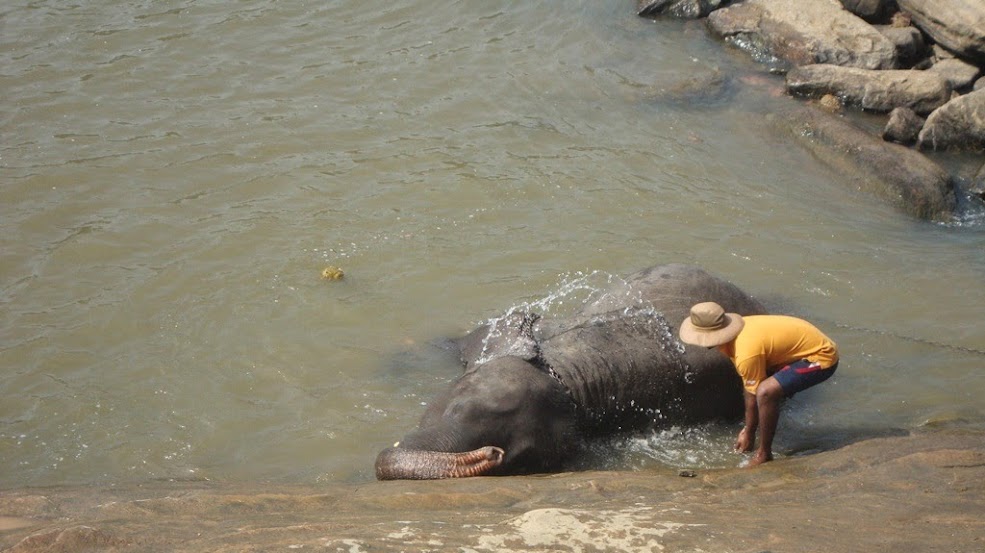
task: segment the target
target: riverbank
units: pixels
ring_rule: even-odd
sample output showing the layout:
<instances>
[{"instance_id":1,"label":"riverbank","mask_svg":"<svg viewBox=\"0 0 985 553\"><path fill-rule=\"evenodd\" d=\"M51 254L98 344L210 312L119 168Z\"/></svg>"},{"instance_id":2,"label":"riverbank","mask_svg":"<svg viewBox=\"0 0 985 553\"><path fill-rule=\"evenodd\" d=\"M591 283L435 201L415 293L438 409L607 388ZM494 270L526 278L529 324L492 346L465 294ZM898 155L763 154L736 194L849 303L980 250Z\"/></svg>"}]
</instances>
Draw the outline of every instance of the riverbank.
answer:
<instances>
[{"instance_id":1,"label":"riverbank","mask_svg":"<svg viewBox=\"0 0 985 553\"><path fill-rule=\"evenodd\" d=\"M985 431L965 427L920 431L907 436L869 439L831 451L780 460L758 468L700 471L693 477L683 477L669 469L657 472L590 472L528 477L483 478L430 482L370 482L327 486L267 487L263 485L204 482L157 482L116 488L50 488L9 491L0 495L0 546L11 553L105 551L231 552L284 550L353 551L692 551L745 552L758 551L977 552L985 546Z\"/></svg>"},{"instance_id":2,"label":"riverbank","mask_svg":"<svg viewBox=\"0 0 985 553\"><path fill-rule=\"evenodd\" d=\"M873 0L869 1L827 0L805 3L794 0L751 0L740 2L713 0L639 0L636 13L645 17L705 18L710 32L752 56L771 73L784 76L786 92L821 108L780 115L792 123L791 137L798 140L833 167L841 167L851 185L887 199L899 209L919 218L944 222L960 219L966 196L978 205L985 196L985 168L980 162L969 171L948 172L925 154L943 150L979 152L985 148L985 77L985 6L960 0ZM886 115L882 132L874 133L857 128L844 114L844 110ZM859 180L855 174L873 173Z\"/></svg>"}]
</instances>

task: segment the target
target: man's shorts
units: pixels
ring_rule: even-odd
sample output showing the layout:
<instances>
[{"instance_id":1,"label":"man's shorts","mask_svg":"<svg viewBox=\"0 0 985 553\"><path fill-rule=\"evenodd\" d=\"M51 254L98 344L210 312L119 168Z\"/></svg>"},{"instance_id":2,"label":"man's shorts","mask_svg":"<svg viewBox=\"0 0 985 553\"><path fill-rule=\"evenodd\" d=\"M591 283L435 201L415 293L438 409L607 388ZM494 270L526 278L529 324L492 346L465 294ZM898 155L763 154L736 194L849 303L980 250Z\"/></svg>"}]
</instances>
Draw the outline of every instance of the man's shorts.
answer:
<instances>
[{"instance_id":1,"label":"man's shorts","mask_svg":"<svg viewBox=\"0 0 985 553\"><path fill-rule=\"evenodd\" d=\"M790 397L799 392L823 382L833 375L837 368L838 362L828 369L823 369L820 364L811 362L805 359L793 363L782 368L772 375L779 383L786 397Z\"/></svg>"}]
</instances>

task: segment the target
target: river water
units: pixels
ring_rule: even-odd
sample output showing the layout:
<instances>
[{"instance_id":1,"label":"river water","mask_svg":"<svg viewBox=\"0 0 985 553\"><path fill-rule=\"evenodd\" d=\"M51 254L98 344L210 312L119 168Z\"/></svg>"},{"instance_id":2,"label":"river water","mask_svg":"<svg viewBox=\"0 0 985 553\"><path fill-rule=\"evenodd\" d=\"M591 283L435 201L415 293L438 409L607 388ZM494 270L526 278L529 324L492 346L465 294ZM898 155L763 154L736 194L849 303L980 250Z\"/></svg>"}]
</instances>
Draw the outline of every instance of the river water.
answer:
<instances>
[{"instance_id":1,"label":"river water","mask_svg":"<svg viewBox=\"0 0 985 553\"><path fill-rule=\"evenodd\" d=\"M811 319L840 343L843 359L836 379L790 401L777 440L781 452L831 446L856 436L944 421L985 425L985 326L982 322L985 233L977 215L946 225L919 222L858 191L764 122L764 115L793 100L774 93L783 79L766 74L743 54L711 38L700 23L637 19L630 1L513 2L497 1L286 2L96 1L81 3L9 1L0 11L0 83L4 99L0 151L0 488L176 479L300 482L353 482L371 479L374 455L416 425L427 401L461 370L434 342L463 332L514 305L551 296L581 274L625 274L655 263L693 262L732 280L778 309ZM741 459L726 452L735 428L669 429L603 444L600 462L614 466L735 466ZM665 96L683 81L717 71L730 77L724 91L689 103ZM319 278L329 264L346 271L340 282ZM975 161L955 155L945 161L963 169Z\"/></svg>"}]
</instances>

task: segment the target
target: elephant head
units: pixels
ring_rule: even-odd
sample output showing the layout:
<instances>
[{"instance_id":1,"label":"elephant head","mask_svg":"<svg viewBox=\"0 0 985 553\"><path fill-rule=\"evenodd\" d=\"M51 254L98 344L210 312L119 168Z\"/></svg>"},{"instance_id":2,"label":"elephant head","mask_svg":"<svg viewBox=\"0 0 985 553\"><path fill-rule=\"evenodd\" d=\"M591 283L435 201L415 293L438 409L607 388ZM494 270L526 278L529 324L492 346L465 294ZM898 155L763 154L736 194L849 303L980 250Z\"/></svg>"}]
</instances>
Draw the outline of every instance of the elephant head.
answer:
<instances>
[{"instance_id":1,"label":"elephant head","mask_svg":"<svg viewBox=\"0 0 985 553\"><path fill-rule=\"evenodd\" d=\"M450 389L429 405L418 428L393 447L382 450L377 459L376 472L378 479L425 479L483 475L546 472L557 470L569 451L579 447L575 405L563 385L547 372L518 357L506 356L493 359L463 374Z\"/></svg>"}]
</instances>

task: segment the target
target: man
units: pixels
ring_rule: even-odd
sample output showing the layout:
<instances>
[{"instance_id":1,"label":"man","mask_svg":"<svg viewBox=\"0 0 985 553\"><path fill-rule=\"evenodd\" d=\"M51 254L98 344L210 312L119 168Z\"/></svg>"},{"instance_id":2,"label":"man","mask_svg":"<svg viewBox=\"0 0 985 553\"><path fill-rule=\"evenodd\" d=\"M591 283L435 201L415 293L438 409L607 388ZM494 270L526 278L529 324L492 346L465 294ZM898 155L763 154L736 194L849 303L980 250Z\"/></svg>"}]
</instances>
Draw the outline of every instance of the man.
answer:
<instances>
[{"instance_id":1,"label":"man","mask_svg":"<svg viewBox=\"0 0 985 553\"><path fill-rule=\"evenodd\" d=\"M745 423L736 440L735 450L744 453L753 451L758 427L761 432L759 446L747 465L755 466L772 460L772 443L778 421L780 400L827 380L836 370L839 358L836 344L810 323L794 317L778 315L759 315L743 317L735 313L726 313L721 306L713 302L695 304L691 309L689 318L684 320L680 328L680 338L684 343L710 348L715 347L732 361L743 382L745 402Z\"/></svg>"}]
</instances>

